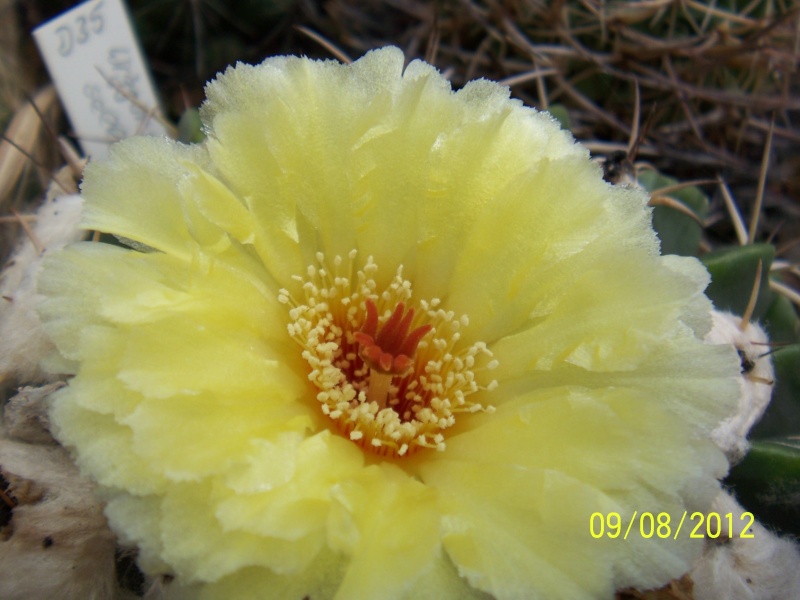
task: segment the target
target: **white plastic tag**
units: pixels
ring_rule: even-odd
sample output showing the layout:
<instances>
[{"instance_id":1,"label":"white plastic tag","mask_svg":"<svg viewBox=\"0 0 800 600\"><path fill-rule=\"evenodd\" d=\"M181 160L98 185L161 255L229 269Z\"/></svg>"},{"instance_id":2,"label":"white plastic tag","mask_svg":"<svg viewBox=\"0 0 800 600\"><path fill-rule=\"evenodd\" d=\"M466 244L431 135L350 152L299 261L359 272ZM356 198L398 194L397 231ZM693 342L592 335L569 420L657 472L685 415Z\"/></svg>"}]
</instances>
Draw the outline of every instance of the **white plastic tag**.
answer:
<instances>
[{"instance_id":1,"label":"white plastic tag","mask_svg":"<svg viewBox=\"0 0 800 600\"><path fill-rule=\"evenodd\" d=\"M73 128L85 153L95 159L106 157L110 143L137 134L165 135L165 128L153 117L158 108L158 101L125 7L121 0L89 0L38 27L33 33L34 37L63 103Z\"/></svg>"}]
</instances>

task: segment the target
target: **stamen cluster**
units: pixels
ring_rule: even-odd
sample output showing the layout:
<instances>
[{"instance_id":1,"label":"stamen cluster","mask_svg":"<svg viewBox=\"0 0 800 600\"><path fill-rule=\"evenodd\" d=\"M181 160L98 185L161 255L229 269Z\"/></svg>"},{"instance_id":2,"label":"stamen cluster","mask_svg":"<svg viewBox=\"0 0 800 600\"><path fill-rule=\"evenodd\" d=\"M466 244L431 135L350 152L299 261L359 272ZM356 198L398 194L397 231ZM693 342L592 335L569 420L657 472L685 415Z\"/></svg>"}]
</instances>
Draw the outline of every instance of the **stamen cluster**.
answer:
<instances>
[{"instance_id":1,"label":"stamen cluster","mask_svg":"<svg viewBox=\"0 0 800 600\"><path fill-rule=\"evenodd\" d=\"M420 448L445 449L444 432L455 424L457 413L491 412L495 408L470 399L476 392L493 390L498 384L493 380L483 385L478 380L480 373L498 366L482 341L459 350L460 328L469 324L467 315L457 318L453 312L442 309L438 299L419 301L417 312L411 305L411 283L403 277L401 264L388 288L378 294L375 277L378 267L370 256L361 268L354 266L357 253L352 250L346 267L340 255L333 259L333 271L327 268L324 254L317 253L318 266L309 265L306 277L293 277L302 287L303 301L299 302L285 289L280 290L278 300L290 306L288 333L302 348L302 356L310 365L309 380L317 387L322 412L332 419L341 433L364 448L382 455L404 456Z\"/></svg>"}]
</instances>

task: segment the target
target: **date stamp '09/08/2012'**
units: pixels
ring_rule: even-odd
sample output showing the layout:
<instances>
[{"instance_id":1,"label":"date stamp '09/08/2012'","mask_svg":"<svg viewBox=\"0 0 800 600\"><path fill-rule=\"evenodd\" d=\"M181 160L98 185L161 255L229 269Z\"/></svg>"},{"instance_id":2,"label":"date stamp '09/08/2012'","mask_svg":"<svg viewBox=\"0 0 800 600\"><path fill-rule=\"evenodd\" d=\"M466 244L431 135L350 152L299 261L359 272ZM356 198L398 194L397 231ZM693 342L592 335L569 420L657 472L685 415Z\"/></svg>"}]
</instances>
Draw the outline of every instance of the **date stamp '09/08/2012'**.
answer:
<instances>
[{"instance_id":1,"label":"date stamp '09/08/2012'","mask_svg":"<svg viewBox=\"0 0 800 600\"><path fill-rule=\"evenodd\" d=\"M594 538L627 539L632 530L641 537L647 539L653 538L677 540L682 530L691 538L697 539L712 538L710 539L739 537L743 539L752 539L754 534L751 528L754 521L754 514L745 511L737 519L732 512L721 514L714 512L708 513L684 511L676 527L670 513L664 512L656 513L635 511L626 523L618 512L603 513L595 512L591 514L589 522L590 535ZM689 521L683 529L687 516Z\"/></svg>"}]
</instances>

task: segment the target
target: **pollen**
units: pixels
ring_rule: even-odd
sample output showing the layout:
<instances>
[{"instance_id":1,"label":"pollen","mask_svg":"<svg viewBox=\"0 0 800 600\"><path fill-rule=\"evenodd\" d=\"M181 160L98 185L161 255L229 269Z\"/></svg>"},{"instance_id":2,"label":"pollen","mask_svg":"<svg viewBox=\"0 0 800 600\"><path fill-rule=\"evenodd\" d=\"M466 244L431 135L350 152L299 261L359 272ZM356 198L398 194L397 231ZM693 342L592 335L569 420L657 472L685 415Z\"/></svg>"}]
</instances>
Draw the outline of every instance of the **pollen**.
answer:
<instances>
[{"instance_id":1,"label":"pollen","mask_svg":"<svg viewBox=\"0 0 800 600\"><path fill-rule=\"evenodd\" d=\"M321 252L316 255L317 264L308 267L305 275L293 277L298 289L294 294L282 288L277 299L288 307L288 333L300 346L302 356L309 366L308 379L317 390L316 399L319 408L341 434L367 451L383 456L405 457L423 448L446 450L446 433L463 413L494 412L494 406L476 401L498 386L485 375L498 365L484 343L462 344L460 329L469 325L469 318L443 309L439 299L412 301L412 283L404 278L401 264L386 289L379 290L376 278L378 267L370 256L360 268L356 264L357 252L353 249L346 259L336 255L330 266Z\"/></svg>"}]
</instances>

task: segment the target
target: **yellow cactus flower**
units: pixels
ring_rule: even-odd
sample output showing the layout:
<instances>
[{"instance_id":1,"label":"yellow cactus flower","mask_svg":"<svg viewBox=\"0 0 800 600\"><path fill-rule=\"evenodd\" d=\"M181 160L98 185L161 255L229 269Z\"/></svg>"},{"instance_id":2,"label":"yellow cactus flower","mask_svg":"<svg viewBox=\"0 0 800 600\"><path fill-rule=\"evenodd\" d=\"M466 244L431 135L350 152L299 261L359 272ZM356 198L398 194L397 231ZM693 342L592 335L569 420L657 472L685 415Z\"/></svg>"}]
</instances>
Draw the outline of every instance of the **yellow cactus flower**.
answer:
<instances>
[{"instance_id":1,"label":"yellow cactus flower","mask_svg":"<svg viewBox=\"0 0 800 600\"><path fill-rule=\"evenodd\" d=\"M60 353L60 370L75 375L51 406L55 432L102 494L110 523L123 542L138 546L140 567L148 574L175 577L166 590L174 597L209 599L272 598L605 598L621 587L656 587L687 571L703 540L650 534L637 520L627 537L592 536L591 514L667 513L675 526L683 512L708 508L728 465L708 436L737 399L738 358L731 349L701 343L710 326L707 274L695 259L661 256L643 191L607 185L584 149L549 116L510 99L507 87L475 80L456 93L434 67L385 47L349 65L286 56L231 68L208 85L202 115L209 137L193 147L155 138L133 138L114 146L109 160L88 165L83 187L86 228L118 236L124 245L81 242L50 258L41 281L43 320Z\"/></svg>"}]
</instances>

